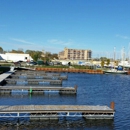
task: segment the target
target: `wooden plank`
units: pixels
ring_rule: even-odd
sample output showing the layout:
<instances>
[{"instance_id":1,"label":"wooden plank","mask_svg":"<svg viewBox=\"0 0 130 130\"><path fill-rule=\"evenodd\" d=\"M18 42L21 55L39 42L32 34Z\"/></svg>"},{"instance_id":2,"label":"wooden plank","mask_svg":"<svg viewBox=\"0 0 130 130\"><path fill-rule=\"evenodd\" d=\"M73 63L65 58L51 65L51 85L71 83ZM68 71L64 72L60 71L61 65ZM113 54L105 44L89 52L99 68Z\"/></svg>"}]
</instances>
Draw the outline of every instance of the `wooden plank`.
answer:
<instances>
[{"instance_id":1,"label":"wooden plank","mask_svg":"<svg viewBox=\"0 0 130 130\"><path fill-rule=\"evenodd\" d=\"M14 79L56 79L54 80L58 79L56 80L61 79L67 79L67 76L58 76L46 75L40 76L42 75L12 75L10 76Z\"/></svg>"},{"instance_id":2,"label":"wooden plank","mask_svg":"<svg viewBox=\"0 0 130 130\"><path fill-rule=\"evenodd\" d=\"M4 80L9 81L37 81L41 82L44 81L49 82L53 81L54 82L59 82L63 80L58 80L46 79L12 79L8 78Z\"/></svg>"},{"instance_id":3,"label":"wooden plank","mask_svg":"<svg viewBox=\"0 0 130 130\"><path fill-rule=\"evenodd\" d=\"M0 90L23 90L21 89L26 90L31 90L29 89L36 90L67 90L65 91L69 90L67 91L71 90L75 90L75 88L71 87L56 87L52 86L54 87L42 86L44 87L38 86L0 86Z\"/></svg>"},{"instance_id":4,"label":"wooden plank","mask_svg":"<svg viewBox=\"0 0 130 130\"><path fill-rule=\"evenodd\" d=\"M51 111L56 112L68 112L66 111L73 112L113 112L115 111L107 106L98 106L100 105L95 106L79 105L18 105L16 106L0 106L0 112L6 112L13 111L15 112L24 111L22 112L27 111L35 111L50 112L48 111L53 112Z\"/></svg>"}]
</instances>

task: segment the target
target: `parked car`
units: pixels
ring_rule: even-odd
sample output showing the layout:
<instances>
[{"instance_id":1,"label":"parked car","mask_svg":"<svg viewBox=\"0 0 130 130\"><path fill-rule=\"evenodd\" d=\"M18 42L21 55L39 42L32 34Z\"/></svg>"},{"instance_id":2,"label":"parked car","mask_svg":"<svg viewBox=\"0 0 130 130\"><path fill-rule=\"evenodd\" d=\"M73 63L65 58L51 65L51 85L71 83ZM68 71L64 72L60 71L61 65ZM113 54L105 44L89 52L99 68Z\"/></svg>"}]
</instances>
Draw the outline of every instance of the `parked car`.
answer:
<instances>
[{"instance_id":1,"label":"parked car","mask_svg":"<svg viewBox=\"0 0 130 130\"><path fill-rule=\"evenodd\" d=\"M37 65L37 62L31 61L32 62L27 62L27 66L32 66Z\"/></svg>"},{"instance_id":2,"label":"parked car","mask_svg":"<svg viewBox=\"0 0 130 130\"><path fill-rule=\"evenodd\" d=\"M42 60L38 60L37 63L39 65L44 65L45 64Z\"/></svg>"}]
</instances>

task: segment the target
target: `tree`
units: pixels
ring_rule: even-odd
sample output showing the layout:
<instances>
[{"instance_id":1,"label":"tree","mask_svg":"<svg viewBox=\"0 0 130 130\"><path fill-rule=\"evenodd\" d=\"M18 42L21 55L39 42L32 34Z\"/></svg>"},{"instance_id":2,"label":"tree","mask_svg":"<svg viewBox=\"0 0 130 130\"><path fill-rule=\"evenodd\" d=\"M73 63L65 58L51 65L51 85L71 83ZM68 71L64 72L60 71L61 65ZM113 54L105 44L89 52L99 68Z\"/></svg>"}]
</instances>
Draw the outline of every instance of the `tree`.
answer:
<instances>
[{"instance_id":1,"label":"tree","mask_svg":"<svg viewBox=\"0 0 130 130\"><path fill-rule=\"evenodd\" d=\"M103 69L105 62L103 59L101 62L101 66Z\"/></svg>"},{"instance_id":2,"label":"tree","mask_svg":"<svg viewBox=\"0 0 130 130\"><path fill-rule=\"evenodd\" d=\"M58 54L51 54L50 52L38 51L30 50L26 50L25 52L26 54L30 54L30 55L35 61L40 60L42 60L46 62L47 61L51 61L53 59L58 59Z\"/></svg>"},{"instance_id":3,"label":"tree","mask_svg":"<svg viewBox=\"0 0 130 130\"><path fill-rule=\"evenodd\" d=\"M51 54L50 52L46 52L45 54L44 52L44 58L42 55L42 60L46 61L50 61L54 59L58 59L58 54Z\"/></svg>"},{"instance_id":4,"label":"tree","mask_svg":"<svg viewBox=\"0 0 130 130\"><path fill-rule=\"evenodd\" d=\"M34 60L34 61L38 61L36 60L41 59L42 52L40 51L28 50L26 50L25 53L30 55Z\"/></svg>"},{"instance_id":5,"label":"tree","mask_svg":"<svg viewBox=\"0 0 130 130\"><path fill-rule=\"evenodd\" d=\"M106 63L107 65L107 67L110 63L110 59L107 59Z\"/></svg>"},{"instance_id":6,"label":"tree","mask_svg":"<svg viewBox=\"0 0 130 130\"><path fill-rule=\"evenodd\" d=\"M4 48L0 47L0 53L3 53L3 49Z\"/></svg>"},{"instance_id":7,"label":"tree","mask_svg":"<svg viewBox=\"0 0 130 130\"><path fill-rule=\"evenodd\" d=\"M108 59L106 57L102 57L100 58L101 62L103 59L104 61Z\"/></svg>"},{"instance_id":8,"label":"tree","mask_svg":"<svg viewBox=\"0 0 130 130\"><path fill-rule=\"evenodd\" d=\"M8 53L19 53L23 54L25 53L21 50L13 50Z\"/></svg>"}]
</instances>

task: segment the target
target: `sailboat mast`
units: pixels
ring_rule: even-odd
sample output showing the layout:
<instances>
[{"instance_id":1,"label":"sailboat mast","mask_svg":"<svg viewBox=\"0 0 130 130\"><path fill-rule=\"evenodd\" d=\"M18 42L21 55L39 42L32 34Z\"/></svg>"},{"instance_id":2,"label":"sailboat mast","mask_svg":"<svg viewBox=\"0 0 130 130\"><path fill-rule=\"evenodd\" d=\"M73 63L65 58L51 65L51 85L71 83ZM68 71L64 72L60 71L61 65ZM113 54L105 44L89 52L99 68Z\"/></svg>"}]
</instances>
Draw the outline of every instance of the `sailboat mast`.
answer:
<instances>
[{"instance_id":1,"label":"sailboat mast","mask_svg":"<svg viewBox=\"0 0 130 130\"><path fill-rule=\"evenodd\" d=\"M115 52L116 48L114 46L114 63L116 59L116 55Z\"/></svg>"},{"instance_id":2,"label":"sailboat mast","mask_svg":"<svg viewBox=\"0 0 130 130\"><path fill-rule=\"evenodd\" d=\"M130 44L129 42L128 53L128 63L130 63Z\"/></svg>"},{"instance_id":3,"label":"sailboat mast","mask_svg":"<svg viewBox=\"0 0 130 130\"><path fill-rule=\"evenodd\" d=\"M115 64L116 56L115 50L116 52L116 48L114 46L114 62L113 60L114 64L114 68L115 68Z\"/></svg>"},{"instance_id":4,"label":"sailboat mast","mask_svg":"<svg viewBox=\"0 0 130 130\"><path fill-rule=\"evenodd\" d=\"M122 53L122 59L123 65L124 67L125 57L125 53L124 48L123 46Z\"/></svg>"}]
</instances>

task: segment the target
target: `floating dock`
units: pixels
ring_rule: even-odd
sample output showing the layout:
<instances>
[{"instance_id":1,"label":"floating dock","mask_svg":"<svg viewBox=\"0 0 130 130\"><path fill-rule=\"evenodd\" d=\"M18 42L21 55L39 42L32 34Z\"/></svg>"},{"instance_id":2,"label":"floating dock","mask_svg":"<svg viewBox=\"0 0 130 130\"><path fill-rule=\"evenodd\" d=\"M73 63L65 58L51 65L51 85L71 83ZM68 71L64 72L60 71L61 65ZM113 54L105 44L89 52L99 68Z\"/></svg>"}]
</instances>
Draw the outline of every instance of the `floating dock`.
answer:
<instances>
[{"instance_id":1,"label":"floating dock","mask_svg":"<svg viewBox=\"0 0 130 130\"><path fill-rule=\"evenodd\" d=\"M12 90L19 90L23 91L26 90L30 93L44 93L44 91L49 91L50 92L55 91L53 92L58 91L59 91L60 94L76 94L77 92L77 86L73 87L51 87L45 86L47 87L43 86L45 87L35 86L0 86L0 93L3 94L7 94L8 92L8 94L12 92Z\"/></svg>"},{"instance_id":2,"label":"floating dock","mask_svg":"<svg viewBox=\"0 0 130 130\"><path fill-rule=\"evenodd\" d=\"M9 84L13 84L17 85L15 84L20 85L18 84L28 85L32 84L37 85L41 84L42 86L42 84L55 85L62 85L62 80L56 80L42 79L12 79L8 78L4 80Z\"/></svg>"},{"instance_id":3,"label":"floating dock","mask_svg":"<svg viewBox=\"0 0 130 130\"><path fill-rule=\"evenodd\" d=\"M34 70L36 71L18 71L14 74L25 75L40 75L43 76L41 75L46 76L60 76L62 74L58 73L48 73L44 71L38 71Z\"/></svg>"},{"instance_id":4,"label":"floating dock","mask_svg":"<svg viewBox=\"0 0 130 130\"><path fill-rule=\"evenodd\" d=\"M15 106L0 106L0 118L6 117L9 118L21 118L29 117L31 119L38 119L36 120L43 119L58 119L60 117L73 117L71 118L79 117L83 117L87 119L112 119L114 118L114 114L115 112L113 108L109 108L108 106L98 106L100 105L95 106L79 105L17 105Z\"/></svg>"},{"instance_id":5,"label":"floating dock","mask_svg":"<svg viewBox=\"0 0 130 130\"><path fill-rule=\"evenodd\" d=\"M11 75L11 78L20 79L55 79L59 80L57 79L67 80L68 77L66 76L57 76L45 75L41 76L43 75Z\"/></svg>"}]
</instances>

